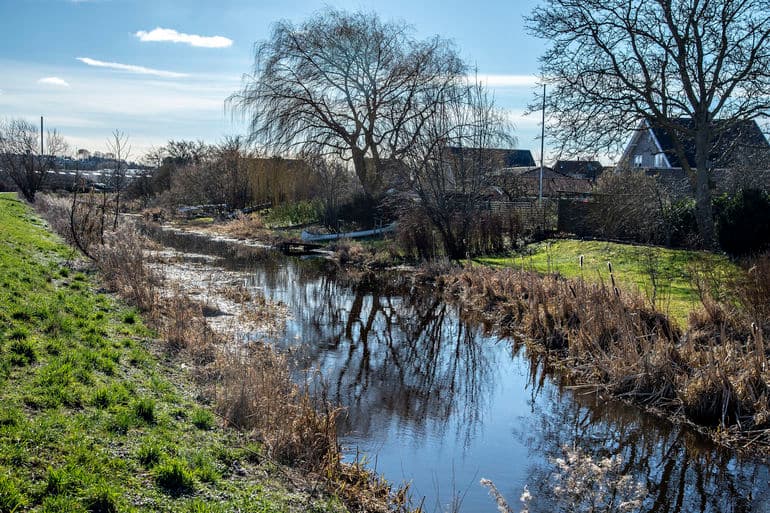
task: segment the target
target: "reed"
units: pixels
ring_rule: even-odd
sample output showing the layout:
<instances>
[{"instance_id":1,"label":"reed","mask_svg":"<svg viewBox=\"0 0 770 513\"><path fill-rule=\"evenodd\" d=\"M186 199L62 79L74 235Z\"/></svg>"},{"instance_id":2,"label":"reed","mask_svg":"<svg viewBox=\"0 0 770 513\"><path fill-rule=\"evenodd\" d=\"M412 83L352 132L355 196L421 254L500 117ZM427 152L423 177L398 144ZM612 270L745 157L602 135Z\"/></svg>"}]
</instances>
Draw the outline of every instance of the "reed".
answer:
<instances>
[{"instance_id":1,"label":"reed","mask_svg":"<svg viewBox=\"0 0 770 513\"><path fill-rule=\"evenodd\" d=\"M762 326L758 323L751 324L741 311L705 296L703 309L691 317L689 329L684 330L662 313L655 310L641 295L619 290L614 283L589 283L581 279L565 279L555 275L541 276L532 272L474 267L456 270L436 280L447 300L460 304L466 313L505 334L513 334L525 339L533 352L545 354L549 360L571 383L593 386L608 395L632 402L671 418L697 425L723 443L740 447L750 438L753 445L770 449L770 432L766 429L770 418L767 355Z\"/></svg>"}]
</instances>

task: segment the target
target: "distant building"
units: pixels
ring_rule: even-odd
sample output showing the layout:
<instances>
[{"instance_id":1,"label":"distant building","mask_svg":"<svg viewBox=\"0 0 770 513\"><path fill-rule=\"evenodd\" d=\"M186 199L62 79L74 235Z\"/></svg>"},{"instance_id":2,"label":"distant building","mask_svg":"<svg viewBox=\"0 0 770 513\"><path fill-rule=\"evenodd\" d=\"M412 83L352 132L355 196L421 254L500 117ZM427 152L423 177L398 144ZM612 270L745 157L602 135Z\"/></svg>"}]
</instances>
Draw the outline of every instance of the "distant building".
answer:
<instances>
[{"instance_id":1,"label":"distant building","mask_svg":"<svg viewBox=\"0 0 770 513\"><path fill-rule=\"evenodd\" d=\"M579 160L557 160L553 167L554 172L561 175L581 179L594 180L600 176L603 170L603 166L600 162L593 160Z\"/></svg>"},{"instance_id":2,"label":"distant building","mask_svg":"<svg viewBox=\"0 0 770 513\"><path fill-rule=\"evenodd\" d=\"M770 152L770 145L755 121L747 120L728 127L724 126L725 121L716 121L724 129L719 137L714 143L709 158L714 168L743 167L768 167ZM683 137L665 128L642 121L632 136L618 164L618 168L630 169L635 168L662 169L683 168L682 163L676 148L676 140ZM685 137L681 142L686 161L690 168L695 169L695 144L693 139ZM689 118L679 118L672 122L682 128L680 134L693 128L693 121Z\"/></svg>"},{"instance_id":3,"label":"distant building","mask_svg":"<svg viewBox=\"0 0 770 513\"><path fill-rule=\"evenodd\" d=\"M525 167L505 168L496 173L495 180L497 186L511 199L539 196L541 167L537 166ZM543 167L543 196L548 197L559 197L581 195L591 192L595 179L586 177L561 173L550 167Z\"/></svg>"},{"instance_id":4,"label":"distant building","mask_svg":"<svg viewBox=\"0 0 770 513\"><path fill-rule=\"evenodd\" d=\"M77 159L82 160L86 160L90 158L91 158L91 154L89 150L80 148L82 149L78 149L76 155Z\"/></svg>"},{"instance_id":5,"label":"distant building","mask_svg":"<svg viewBox=\"0 0 770 513\"><path fill-rule=\"evenodd\" d=\"M487 148L455 147L449 146L446 150L451 157L455 159L466 158L471 159L480 157L489 162L493 162L497 168L528 167L535 166L535 162L530 151L531 150Z\"/></svg>"}]
</instances>

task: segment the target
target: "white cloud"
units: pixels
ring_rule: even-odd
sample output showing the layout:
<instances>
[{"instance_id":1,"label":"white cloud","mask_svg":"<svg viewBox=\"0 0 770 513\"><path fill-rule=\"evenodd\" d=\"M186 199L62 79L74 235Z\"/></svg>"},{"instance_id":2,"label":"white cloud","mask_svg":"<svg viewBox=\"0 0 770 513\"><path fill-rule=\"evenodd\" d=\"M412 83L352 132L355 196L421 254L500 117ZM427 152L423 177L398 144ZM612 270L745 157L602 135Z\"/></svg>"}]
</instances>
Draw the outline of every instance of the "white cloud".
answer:
<instances>
[{"instance_id":1,"label":"white cloud","mask_svg":"<svg viewBox=\"0 0 770 513\"><path fill-rule=\"evenodd\" d=\"M141 30L133 34L143 42L163 42L184 43L195 47L214 48L225 48L230 47L233 43L232 39L222 36L204 36L193 34L180 33L173 29L158 27L148 32Z\"/></svg>"},{"instance_id":2,"label":"white cloud","mask_svg":"<svg viewBox=\"0 0 770 513\"><path fill-rule=\"evenodd\" d=\"M491 74L489 75L478 75L478 80L486 85L486 86L494 88L515 87L532 87L536 85L540 82L540 78L535 75L513 75Z\"/></svg>"},{"instance_id":3,"label":"white cloud","mask_svg":"<svg viewBox=\"0 0 770 513\"><path fill-rule=\"evenodd\" d=\"M77 57L78 60L90 66L101 67L139 74L157 76L167 78L179 78L188 76L187 74L149 68L143 66L101 61L86 57Z\"/></svg>"},{"instance_id":4,"label":"white cloud","mask_svg":"<svg viewBox=\"0 0 770 513\"><path fill-rule=\"evenodd\" d=\"M45 78L40 78L37 82L40 84L50 85L60 87L70 87L70 84L64 80L58 77L43 77Z\"/></svg>"}]
</instances>

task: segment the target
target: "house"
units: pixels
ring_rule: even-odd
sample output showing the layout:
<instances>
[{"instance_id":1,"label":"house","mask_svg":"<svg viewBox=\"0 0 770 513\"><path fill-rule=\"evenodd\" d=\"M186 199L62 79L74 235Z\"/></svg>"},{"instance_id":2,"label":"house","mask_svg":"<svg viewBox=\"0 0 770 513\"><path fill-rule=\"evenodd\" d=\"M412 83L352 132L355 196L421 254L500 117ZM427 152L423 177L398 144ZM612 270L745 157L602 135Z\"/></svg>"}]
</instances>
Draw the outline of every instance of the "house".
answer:
<instances>
[{"instance_id":1,"label":"house","mask_svg":"<svg viewBox=\"0 0 770 513\"><path fill-rule=\"evenodd\" d=\"M681 134L693 129L694 124L691 118L678 118L672 122L682 130L670 130L643 120L633 134L618 164L618 168L629 169L637 168L658 169L683 168L682 163L676 149L676 131ZM722 134L714 142L709 158L714 168L743 167L768 167L770 152L770 145L762 132L754 120L748 120L727 126L725 121L717 121L717 127ZM695 143L691 137L684 137L682 144L687 163L690 168L695 168Z\"/></svg>"},{"instance_id":2,"label":"house","mask_svg":"<svg viewBox=\"0 0 770 513\"><path fill-rule=\"evenodd\" d=\"M603 171L603 167L600 162L593 160L579 160L557 160L553 167L554 172L561 175L579 179L594 180L600 176Z\"/></svg>"},{"instance_id":3,"label":"house","mask_svg":"<svg viewBox=\"0 0 770 513\"><path fill-rule=\"evenodd\" d=\"M532 167L536 165L530 150L489 148L456 147L448 146L446 150L450 158L455 160L466 159L482 159L486 162L493 162L495 168Z\"/></svg>"},{"instance_id":4,"label":"house","mask_svg":"<svg viewBox=\"0 0 770 513\"><path fill-rule=\"evenodd\" d=\"M538 197L540 190L540 180L541 168L536 166L525 167L505 168L496 173L494 179L495 185L503 191L509 199L528 197ZM579 196L590 192L593 188L593 179L565 174L557 171L555 168L545 167L543 171L543 196L550 197Z\"/></svg>"}]
</instances>

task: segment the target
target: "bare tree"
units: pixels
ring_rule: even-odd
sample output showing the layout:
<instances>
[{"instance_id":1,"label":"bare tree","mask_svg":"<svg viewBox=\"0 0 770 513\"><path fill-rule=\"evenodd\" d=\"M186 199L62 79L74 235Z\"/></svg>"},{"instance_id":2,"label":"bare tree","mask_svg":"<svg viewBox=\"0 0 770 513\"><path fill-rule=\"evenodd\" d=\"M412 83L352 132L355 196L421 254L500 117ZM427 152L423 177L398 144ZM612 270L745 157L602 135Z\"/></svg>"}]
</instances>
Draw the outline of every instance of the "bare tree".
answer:
<instances>
[{"instance_id":1,"label":"bare tree","mask_svg":"<svg viewBox=\"0 0 770 513\"><path fill-rule=\"evenodd\" d=\"M343 199L352 192L351 182L354 178L345 162L332 158L325 158L319 155L312 155L304 157L311 171L318 181L319 195L323 198L324 208L324 222L331 227L337 222L339 208Z\"/></svg>"},{"instance_id":2,"label":"bare tree","mask_svg":"<svg viewBox=\"0 0 770 513\"><path fill-rule=\"evenodd\" d=\"M131 148L128 135L120 130L116 129L108 140L107 145L108 152L114 154L114 167L111 172L110 180L110 184L115 193L115 205L113 226L113 230L117 230L120 209L121 195L126 186L128 165L127 161L130 155Z\"/></svg>"},{"instance_id":3,"label":"bare tree","mask_svg":"<svg viewBox=\"0 0 770 513\"><path fill-rule=\"evenodd\" d=\"M262 143L275 152L301 150L305 153L333 154L346 160L352 160L354 170L365 192L371 197L377 197L383 189L383 163L402 157L414 143L420 130L405 130L406 125L419 128L435 110L432 103L446 96L435 93L455 87L465 68L451 43L438 37L423 41L412 39L410 27L402 23L384 22L374 13L341 11L328 8L297 27L287 21L281 21L274 26L271 38L257 45L253 75L245 76L242 89L229 98L230 104L250 117L251 140Z\"/></svg>"},{"instance_id":4,"label":"bare tree","mask_svg":"<svg viewBox=\"0 0 770 513\"><path fill-rule=\"evenodd\" d=\"M480 227L480 217L485 206L484 195L492 184L494 172L502 167L498 153L492 149L514 142L504 116L495 106L487 91L480 84L476 83L453 91L447 96L437 99L435 112L425 122L415 137L416 142L405 156L402 180L406 195L402 202L402 209L413 209L422 213L439 233L447 256L452 259L461 259L469 253L472 234Z\"/></svg>"},{"instance_id":5,"label":"bare tree","mask_svg":"<svg viewBox=\"0 0 770 513\"><path fill-rule=\"evenodd\" d=\"M212 149L212 158L211 181L219 185L220 193L219 203L226 203L230 208L237 209L246 207L251 200L248 171L244 160L253 156L244 139L239 136L228 136L218 145Z\"/></svg>"},{"instance_id":6,"label":"bare tree","mask_svg":"<svg viewBox=\"0 0 770 513\"><path fill-rule=\"evenodd\" d=\"M541 58L542 75L553 86L546 102L550 134L562 142L564 150L573 154L601 148L616 150L630 131L644 120L671 133L680 163L693 177L699 230L706 245L713 245L715 241L709 180L712 163L709 156L719 137L746 120L768 115L770 108L770 0L547 0L544 6L534 11L528 19L530 32L551 41L551 47ZM695 165L693 170L685 155L687 141L694 141ZM677 118L690 118L689 124L677 123ZM533 103L533 109L540 109L539 100Z\"/></svg>"},{"instance_id":7,"label":"bare tree","mask_svg":"<svg viewBox=\"0 0 770 513\"><path fill-rule=\"evenodd\" d=\"M47 148L42 148L39 128L34 124L22 119L12 119L0 123L0 165L28 202L33 203L37 192L43 186L46 176L56 165L56 157L66 151L67 147L65 140L56 130L48 130L46 139Z\"/></svg>"}]
</instances>

